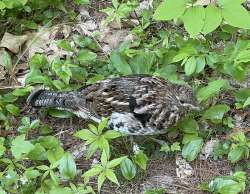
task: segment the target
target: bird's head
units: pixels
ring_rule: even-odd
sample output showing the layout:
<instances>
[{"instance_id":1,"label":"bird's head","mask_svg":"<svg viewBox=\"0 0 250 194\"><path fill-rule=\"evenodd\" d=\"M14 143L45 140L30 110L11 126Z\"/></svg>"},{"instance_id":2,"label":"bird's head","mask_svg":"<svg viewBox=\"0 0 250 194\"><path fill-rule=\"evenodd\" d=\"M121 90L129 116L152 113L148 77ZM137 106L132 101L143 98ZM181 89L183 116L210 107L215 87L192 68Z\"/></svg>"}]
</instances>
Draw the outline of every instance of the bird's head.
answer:
<instances>
[{"instance_id":1,"label":"bird's head","mask_svg":"<svg viewBox=\"0 0 250 194\"><path fill-rule=\"evenodd\" d=\"M199 111L201 110L201 106L199 106L198 102L195 96L191 87L186 85L177 85L176 88L176 97L178 101L178 104L186 110L189 111Z\"/></svg>"}]
</instances>

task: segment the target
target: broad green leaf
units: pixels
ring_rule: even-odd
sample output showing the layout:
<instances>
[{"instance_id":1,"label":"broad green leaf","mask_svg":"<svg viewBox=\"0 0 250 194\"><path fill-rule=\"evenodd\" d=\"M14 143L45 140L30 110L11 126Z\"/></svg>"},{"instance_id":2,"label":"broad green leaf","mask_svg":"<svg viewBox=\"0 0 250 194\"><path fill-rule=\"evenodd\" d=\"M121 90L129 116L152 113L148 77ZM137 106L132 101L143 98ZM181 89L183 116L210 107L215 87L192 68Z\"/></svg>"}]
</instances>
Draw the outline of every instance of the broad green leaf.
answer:
<instances>
[{"instance_id":1,"label":"broad green leaf","mask_svg":"<svg viewBox=\"0 0 250 194\"><path fill-rule=\"evenodd\" d=\"M233 135L231 136L234 141L237 141L242 144L246 144L247 142L246 136L245 136L244 132L240 131L238 132L235 134L236 133L231 134Z\"/></svg>"},{"instance_id":2,"label":"broad green leaf","mask_svg":"<svg viewBox=\"0 0 250 194\"><path fill-rule=\"evenodd\" d=\"M3 144L0 144L0 157L5 153L6 149Z\"/></svg>"},{"instance_id":3,"label":"broad green leaf","mask_svg":"<svg viewBox=\"0 0 250 194\"><path fill-rule=\"evenodd\" d=\"M184 133L189 134L197 134L197 133L199 129L198 123L197 123L193 118L187 117L178 124L178 128L182 130Z\"/></svg>"},{"instance_id":4,"label":"broad green leaf","mask_svg":"<svg viewBox=\"0 0 250 194\"><path fill-rule=\"evenodd\" d=\"M182 18L184 23L184 26L187 31L190 35L192 37L196 37L201 31L204 25L205 15L205 11L203 7L201 6L197 6L193 7L190 7L185 13Z\"/></svg>"},{"instance_id":5,"label":"broad green leaf","mask_svg":"<svg viewBox=\"0 0 250 194\"><path fill-rule=\"evenodd\" d=\"M180 143L181 142L174 142L171 146L170 148L172 152L179 151L181 150Z\"/></svg>"},{"instance_id":6,"label":"broad green leaf","mask_svg":"<svg viewBox=\"0 0 250 194\"><path fill-rule=\"evenodd\" d=\"M196 62L195 57L189 57L191 58L187 59L187 62L186 60L184 71L185 69L185 74L188 76L192 75L195 71L196 69Z\"/></svg>"},{"instance_id":7,"label":"broad green leaf","mask_svg":"<svg viewBox=\"0 0 250 194\"><path fill-rule=\"evenodd\" d=\"M109 130L105 132L104 135L105 139L109 140L110 139L114 139L119 137L123 135L119 132L114 130Z\"/></svg>"},{"instance_id":8,"label":"broad green leaf","mask_svg":"<svg viewBox=\"0 0 250 194\"><path fill-rule=\"evenodd\" d=\"M227 194L236 194L244 192L246 184L246 173L241 171L238 171L234 173L233 176L223 176L217 177L209 183L208 188L209 186L209 191L214 192L212 193Z\"/></svg>"},{"instance_id":9,"label":"broad green leaf","mask_svg":"<svg viewBox=\"0 0 250 194\"><path fill-rule=\"evenodd\" d=\"M3 2L2 1L0 2L0 10L2 10L6 8L6 6L5 3ZM1 189L1 188L0 188ZM0 191L1 191L1 190Z\"/></svg>"},{"instance_id":10,"label":"broad green leaf","mask_svg":"<svg viewBox=\"0 0 250 194\"><path fill-rule=\"evenodd\" d=\"M58 148L56 147L60 146L60 142L59 141L56 137L52 136L40 136L38 140L39 142L44 148L49 149Z\"/></svg>"},{"instance_id":11,"label":"broad green leaf","mask_svg":"<svg viewBox=\"0 0 250 194\"><path fill-rule=\"evenodd\" d=\"M10 104L6 105L6 107L7 111L16 116L18 116L20 114L20 110L19 107L16 106L12 104Z\"/></svg>"},{"instance_id":12,"label":"broad green leaf","mask_svg":"<svg viewBox=\"0 0 250 194\"><path fill-rule=\"evenodd\" d=\"M122 174L124 177L125 178L128 180L130 180L134 178L136 174L136 168L132 161L128 158L127 158L123 160L120 165L121 170Z\"/></svg>"},{"instance_id":13,"label":"broad green leaf","mask_svg":"<svg viewBox=\"0 0 250 194\"><path fill-rule=\"evenodd\" d=\"M212 81L208 83L208 86L204 87L199 90L197 94L197 98L199 102L207 100L207 99L216 95L224 88L227 88L229 85L227 80L214 80L216 81Z\"/></svg>"},{"instance_id":14,"label":"broad green leaf","mask_svg":"<svg viewBox=\"0 0 250 194\"><path fill-rule=\"evenodd\" d=\"M31 168L27 169L26 168L24 175L29 179L34 179L40 176L42 174L37 170L35 170Z\"/></svg>"},{"instance_id":15,"label":"broad green leaf","mask_svg":"<svg viewBox=\"0 0 250 194\"><path fill-rule=\"evenodd\" d=\"M55 164L57 162L62 158L64 154L64 150L61 146L57 146L57 147L51 149L47 151L47 157L49 161L51 164Z\"/></svg>"},{"instance_id":16,"label":"broad green leaf","mask_svg":"<svg viewBox=\"0 0 250 194\"><path fill-rule=\"evenodd\" d=\"M144 170L146 170L148 159L147 155L142 151L139 151L139 153L135 154L134 159L135 163L141 168Z\"/></svg>"},{"instance_id":17,"label":"broad green leaf","mask_svg":"<svg viewBox=\"0 0 250 194\"><path fill-rule=\"evenodd\" d=\"M72 52L73 50L70 44L71 43L66 40L59 40L55 43L57 43L57 46L67 51Z\"/></svg>"},{"instance_id":18,"label":"broad green leaf","mask_svg":"<svg viewBox=\"0 0 250 194\"><path fill-rule=\"evenodd\" d=\"M97 137L94 133L87 129L83 129L83 130L78 131L73 135L76 137L80 138L84 140L89 140L89 139L93 138L93 139Z\"/></svg>"},{"instance_id":19,"label":"broad green leaf","mask_svg":"<svg viewBox=\"0 0 250 194\"><path fill-rule=\"evenodd\" d=\"M30 93L32 89L32 87L26 87L22 88L18 88L16 89L12 92L13 95L19 97L24 96Z\"/></svg>"},{"instance_id":20,"label":"broad green leaf","mask_svg":"<svg viewBox=\"0 0 250 194\"><path fill-rule=\"evenodd\" d=\"M36 143L34 149L33 149L29 152L27 156L28 156L29 159L34 160L46 160L47 158L47 154L45 148L43 146L42 147L40 143Z\"/></svg>"},{"instance_id":21,"label":"broad green leaf","mask_svg":"<svg viewBox=\"0 0 250 194\"><path fill-rule=\"evenodd\" d=\"M103 153L104 151L106 155L109 160L110 154L110 149L108 141L103 137L105 136L101 136L99 139L98 144L99 144L99 148L103 150Z\"/></svg>"},{"instance_id":22,"label":"broad green leaf","mask_svg":"<svg viewBox=\"0 0 250 194\"><path fill-rule=\"evenodd\" d=\"M17 159L21 159L22 154L27 154L32 150L35 148L33 144L32 145L29 141L25 141L25 135L19 135L21 136L17 136L12 142L11 149L13 156Z\"/></svg>"},{"instance_id":23,"label":"broad green leaf","mask_svg":"<svg viewBox=\"0 0 250 194\"><path fill-rule=\"evenodd\" d=\"M127 62L119 53L120 52L115 51L113 53L112 51L111 58L111 62L114 67L115 67L117 71L124 75L132 74L132 71L130 66Z\"/></svg>"},{"instance_id":24,"label":"broad green leaf","mask_svg":"<svg viewBox=\"0 0 250 194\"><path fill-rule=\"evenodd\" d=\"M234 147L236 148L231 149L228 155L228 159L233 163L235 163L244 158L245 152L246 151L244 147L238 146Z\"/></svg>"},{"instance_id":25,"label":"broad green leaf","mask_svg":"<svg viewBox=\"0 0 250 194\"><path fill-rule=\"evenodd\" d=\"M89 170L84 173L83 176L86 177L92 177L97 175L101 173L103 169L102 168L101 166L95 166L93 167Z\"/></svg>"},{"instance_id":26,"label":"broad green leaf","mask_svg":"<svg viewBox=\"0 0 250 194\"><path fill-rule=\"evenodd\" d=\"M244 108L250 105L250 98L249 96L245 102L244 101L243 108Z\"/></svg>"},{"instance_id":27,"label":"broad green leaf","mask_svg":"<svg viewBox=\"0 0 250 194\"><path fill-rule=\"evenodd\" d=\"M101 157L101 162L102 166L106 166L108 162L108 159L109 155L108 157L105 151L103 151Z\"/></svg>"},{"instance_id":28,"label":"broad green leaf","mask_svg":"<svg viewBox=\"0 0 250 194\"><path fill-rule=\"evenodd\" d=\"M99 146L95 141L93 144L92 142L88 148L86 155L87 160L88 159L96 152L99 147Z\"/></svg>"},{"instance_id":29,"label":"broad green leaf","mask_svg":"<svg viewBox=\"0 0 250 194\"><path fill-rule=\"evenodd\" d=\"M213 123L217 124L222 122L222 119L225 113L227 113L230 109L230 107L226 105L220 104L218 105L216 105L211 107L207 110L206 111L203 115L204 120L205 119L208 119L212 121Z\"/></svg>"},{"instance_id":30,"label":"broad green leaf","mask_svg":"<svg viewBox=\"0 0 250 194\"><path fill-rule=\"evenodd\" d=\"M101 134L104 128L107 127L109 119L108 121L108 118L103 118L103 120L99 123L98 127L98 131L100 135Z\"/></svg>"},{"instance_id":31,"label":"broad green leaf","mask_svg":"<svg viewBox=\"0 0 250 194\"><path fill-rule=\"evenodd\" d=\"M8 71L9 72L13 71L12 70L12 62L11 57L8 52L4 50L3 53L3 57L2 55L3 59L3 65Z\"/></svg>"},{"instance_id":32,"label":"broad green leaf","mask_svg":"<svg viewBox=\"0 0 250 194\"><path fill-rule=\"evenodd\" d=\"M179 1L173 0L164 0L164 2L160 4L158 8L156 10L153 17L156 20L169 20L180 17L184 12L186 10L186 6L187 2L186 0L177 0Z\"/></svg>"},{"instance_id":33,"label":"broad green leaf","mask_svg":"<svg viewBox=\"0 0 250 194\"><path fill-rule=\"evenodd\" d=\"M46 57L44 55L40 54L35 54L31 59L30 63L29 64L32 69L37 69L41 68L46 67L47 64L48 66L48 61Z\"/></svg>"},{"instance_id":34,"label":"broad green leaf","mask_svg":"<svg viewBox=\"0 0 250 194\"><path fill-rule=\"evenodd\" d=\"M119 185L119 183L115 174L113 171L114 170L108 169L107 169L105 173L106 177L112 182L118 185Z\"/></svg>"},{"instance_id":35,"label":"broad green leaf","mask_svg":"<svg viewBox=\"0 0 250 194\"><path fill-rule=\"evenodd\" d=\"M167 153L171 151L171 150L170 146L166 143L165 143L161 146L160 151Z\"/></svg>"},{"instance_id":36,"label":"broad green leaf","mask_svg":"<svg viewBox=\"0 0 250 194\"><path fill-rule=\"evenodd\" d=\"M199 56L201 57L197 57L196 60L196 68L195 72L197 73L201 73L204 69L206 64L206 61L204 56Z\"/></svg>"},{"instance_id":37,"label":"broad green leaf","mask_svg":"<svg viewBox=\"0 0 250 194\"><path fill-rule=\"evenodd\" d=\"M203 144L203 139L201 138L197 138L190 141L190 142L184 145L182 151L182 155L187 161L191 161L195 160L202 148Z\"/></svg>"},{"instance_id":38,"label":"broad green leaf","mask_svg":"<svg viewBox=\"0 0 250 194\"><path fill-rule=\"evenodd\" d=\"M113 159L113 160L108 162L107 167L108 168L113 168L119 165L123 160L127 158L127 156L124 156L119 158Z\"/></svg>"},{"instance_id":39,"label":"broad green leaf","mask_svg":"<svg viewBox=\"0 0 250 194\"><path fill-rule=\"evenodd\" d=\"M101 188L103 184L106 179L106 177L104 173L101 173L98 177L98 191L100 194Z\"/></svg>"},{"instance_id":40,"label":"broad green leaf","mask_svg":"<svg viewBox=\"0 0 250 194\"><path fill-rule=\"evenodd\" d=\"M94 61L96 60L97 56L95 53L85 49L83 49L79 51L77 59L80 63L85 63L89 62Z\"/></svg>"},{"instance_id":41,"label":"broad green leaf","mask_svg":"<svg viewBox=\"0 0 250 194\"><path fill-rule=\"evenodd\" d=\"M50 169L48 166L44 165L39 165L41 166L37 166L36 168L43 171L46 171Z\"/></svg>"},{"instance_id":42,"label":"broad green leaf","mask_svg":"<svg viewBox=\"0 0 250 194\"><path fill-rule=\"evenodd\" d=\"M62 157L60 161L59 168L60 173L63 177L64 178L70 180L72 180L76 175L76 165L74 160L72 154L71 154L67 152L68 153L65 153L63 157Z\"/></svg>"},{"instance_id":43,"label":"broad green leaf","mask_svg":"<svg viewBox=\"0 0 250 194\"><path fill-rule=\"evenodd\" d=\"M235 95L236 101L241 103L245 103L245 102L250 96L250 88L241 88L243 89L238 89L240 90L236 91Z\"/></svg>"},{"instance_id":44,"label":"broad green leaf","mask_svg":"<svg viewBox=\"0 0 250 194\"><path fill-rule=\"evenodd\" d=\"M222 12L222 16L224 19L228 24L239 28L250 29L250 16L247 10L241 5L236 2L238 1L225 1L225 2L223 5Z\"/></svg>"},{"instance_id":45,"label":"broad green leaf","mask_svg":"<svg viewBox=\"0 0 250 194\"><path fill-rule=\"evenodd\" d=\"M219 8L212 4L209 4L205 9L205 20L204 25L202 31L202 33L206 35L207 34L213 31L219 26L222 21L221 10Z\"/></svg>"},{"instance_id":46,"label":"broad green leaf","mask_svg":"<svg viewBox=\"0 0 250 194\"><path fill-rule=\"evenodd\" d=\"M49 194L74 194L74 192L68 187L57 187L59 188L54 188L49 191Z\"/></svg>"}]
</instances>

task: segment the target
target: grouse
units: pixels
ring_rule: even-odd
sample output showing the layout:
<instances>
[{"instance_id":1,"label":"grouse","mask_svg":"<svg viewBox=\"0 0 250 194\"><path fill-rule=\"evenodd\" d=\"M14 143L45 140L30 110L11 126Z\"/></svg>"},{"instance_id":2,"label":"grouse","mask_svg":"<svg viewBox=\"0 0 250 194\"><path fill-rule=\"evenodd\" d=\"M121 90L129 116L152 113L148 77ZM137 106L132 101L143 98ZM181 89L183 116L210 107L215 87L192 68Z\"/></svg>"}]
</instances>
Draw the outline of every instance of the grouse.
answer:
<instances>
[{"instance_id":1,"label":"grouse","mask_svg":"<svg viewBox=\"0 0 250 194\"><path fill-rule=\"evenodd\" d=\"M184 116L189 112L199 110L199 106L193 93L191 87L184 85L178 85L157 77L146 75L132 75L115 78L100 81L94 84L86 86L77 91L62 92L58 92L42 89L33 91L28 98L27 101L32 107L48 107L67 110L82 118L94 121L95 122L100 122L103 117L109 117L108 127L130 135L150 135L166 133L168 128L173 126Z\"/></svg>"}]
</instances>

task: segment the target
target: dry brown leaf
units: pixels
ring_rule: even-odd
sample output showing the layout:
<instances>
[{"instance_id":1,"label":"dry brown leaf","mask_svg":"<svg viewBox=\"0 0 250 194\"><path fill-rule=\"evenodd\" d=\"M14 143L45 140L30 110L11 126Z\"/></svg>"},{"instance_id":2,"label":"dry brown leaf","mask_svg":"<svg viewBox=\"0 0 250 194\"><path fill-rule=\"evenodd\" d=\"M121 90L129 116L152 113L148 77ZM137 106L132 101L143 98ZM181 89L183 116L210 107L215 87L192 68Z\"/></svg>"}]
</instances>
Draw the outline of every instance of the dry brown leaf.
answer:
<instances>
[{"instance_id":1,"label":"dry brown leaf","mask_svg":"<svg viewBox=\"0 0 250 194\"><path fill-rule=\"evenodd\" d=\"M6 32L3 37L0 43L0 47L6 48L12 52L13 53L17 54L20 50L21 46L29 39L29 36L27 35L18 36L11 34L7 32Z\"/></svg>"}]
</instances>

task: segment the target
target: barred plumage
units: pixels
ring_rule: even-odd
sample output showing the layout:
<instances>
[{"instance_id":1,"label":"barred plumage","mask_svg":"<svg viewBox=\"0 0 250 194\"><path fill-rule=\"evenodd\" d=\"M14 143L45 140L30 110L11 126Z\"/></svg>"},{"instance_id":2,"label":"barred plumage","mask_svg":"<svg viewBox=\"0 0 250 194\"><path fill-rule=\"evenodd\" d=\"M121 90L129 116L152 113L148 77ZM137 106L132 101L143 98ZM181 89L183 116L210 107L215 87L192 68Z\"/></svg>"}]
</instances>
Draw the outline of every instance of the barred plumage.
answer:
<instances>
[{"instance_id":1,"label":"barred plumage","mask_svg":"<svg viewBox=\"0 0 250 194\"><path fill-rule=\"evenodd\" d=\"M174 125L188 112L192 110L198 110L199 107L190 87L171 83L163 79L146 75L132 75L117 78L104 80L97 83L85 87L78 91L64 92L56 92L45 90L34 91L28 98L28 102L31 106L38 107L53 107L68 110L85 119L89 119L99 123L102 117L109 117L110 115L109 127L132 135L150 135L154 134L165 133L169 127Z\"/></svg>"}]
</instances>

